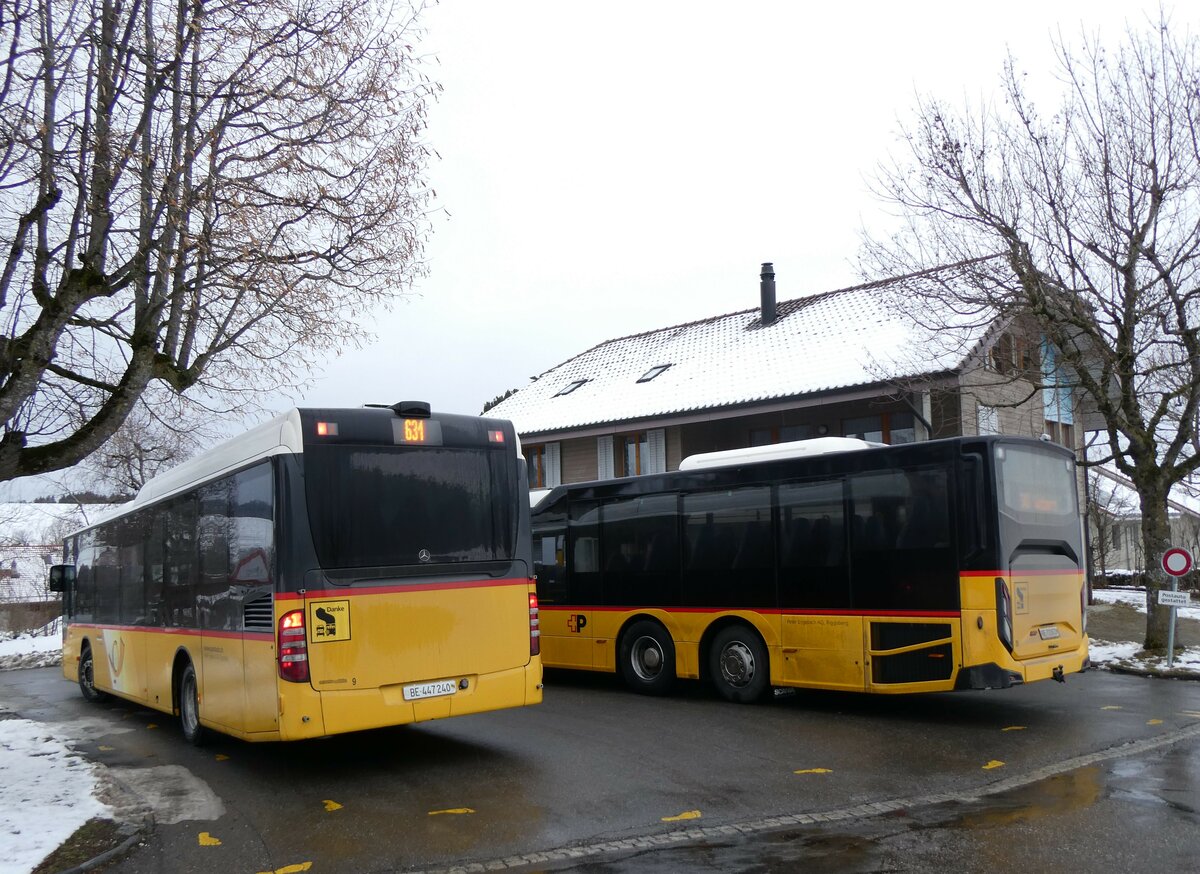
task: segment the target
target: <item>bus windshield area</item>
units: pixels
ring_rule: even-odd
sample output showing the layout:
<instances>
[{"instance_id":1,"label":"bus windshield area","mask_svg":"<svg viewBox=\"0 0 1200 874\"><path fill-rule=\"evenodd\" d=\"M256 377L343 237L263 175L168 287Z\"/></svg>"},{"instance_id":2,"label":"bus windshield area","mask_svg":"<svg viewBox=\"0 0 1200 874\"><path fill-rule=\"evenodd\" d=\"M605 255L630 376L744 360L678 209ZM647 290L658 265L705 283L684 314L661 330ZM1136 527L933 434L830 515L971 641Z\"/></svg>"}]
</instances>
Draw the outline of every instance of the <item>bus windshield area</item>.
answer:
<instances>
[{"instance_id":1,"label":"bus windshield area","mask_svg":"<svg viewBox=\"0 0 1200 874\"><path fill-rule=\"evenodd\" d=\"M1075 524L1078 517L1073 458L1056 451L1042 450L1038 447L998 443L995 448L996 476L1002 513L1023 526L1036 527L1061 527L1066 521Z\"/></svg>"},{"instance_id":2,"label":"bus windshield area","mask_svg":"<svg viewBox=\"0 0 1200 874\"><path fill-rule=\"evenodd\" d=\"M404 447L349 445L310 446L304 454L304 471L309 520L318 559L325 569L404 567L463 562L510 561L514 554L517 519L509 496L515 491L510 461L502 450L487 448Z\"/></svg>"}]
</instances>

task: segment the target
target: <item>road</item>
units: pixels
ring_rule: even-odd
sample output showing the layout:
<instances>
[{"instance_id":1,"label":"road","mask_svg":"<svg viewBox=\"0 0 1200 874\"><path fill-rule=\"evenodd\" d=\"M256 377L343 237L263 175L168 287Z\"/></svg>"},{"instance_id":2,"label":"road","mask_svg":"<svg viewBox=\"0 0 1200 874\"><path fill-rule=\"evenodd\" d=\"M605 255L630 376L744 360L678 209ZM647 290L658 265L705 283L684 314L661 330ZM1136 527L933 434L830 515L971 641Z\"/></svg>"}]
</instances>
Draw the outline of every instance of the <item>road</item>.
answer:
<instances>
[{"instance_id":1,"label":"road","mask_svg":"<svg viewBox=\"0 0 1200 874\"><path fill-rule=\"evenodd\" d=\"M88 706L54 668L0 673L0 697L23 716L55 724L79 740L79 748L154 810L154 832L118 868L123 872L372 872L450 869L475 863L579 871L703 870L922 871L983 859L1023 865L1063 864L1063 847L1074 847L1072 869L1141 871L1135 863L1105 867L1103 861L1154 848L1157 870L1187 870L1200 856L1200 684L1095 672L1012 690L898 698L800 692L756 708L727 704L696 683L663 700L635 696L607 677L550 672L543 706L302 743L254 745L223 738L200 750L186 745L174 720L118 700ZM1095 852L1097 864L1081 864L1079 852Z\"/></svg>"}]
</instances>

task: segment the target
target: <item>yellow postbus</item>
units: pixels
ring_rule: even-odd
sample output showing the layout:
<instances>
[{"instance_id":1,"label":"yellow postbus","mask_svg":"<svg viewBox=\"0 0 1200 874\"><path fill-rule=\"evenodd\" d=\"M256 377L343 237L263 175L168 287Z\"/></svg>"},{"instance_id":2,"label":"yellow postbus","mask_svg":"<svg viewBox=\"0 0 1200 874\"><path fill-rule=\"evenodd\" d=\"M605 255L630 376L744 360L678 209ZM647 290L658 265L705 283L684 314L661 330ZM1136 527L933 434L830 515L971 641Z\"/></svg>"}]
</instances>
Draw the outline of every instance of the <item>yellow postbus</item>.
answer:
<instances>
[{"instance_id":1,"label":"yellow postbus","mask_svg":"<svg viewBox=\"0 0 1200 874\"><path fill-rule=\"evenodd\" d=\"M507 421L431 413L428 404L408 401L388 408L293 410L147 482L130 504L65 540L66 564L51 569L51 587L64 592L64 673L90 701L112 694L179 717L184 736L197 744L210 729L250 741L300 739L539 703L542 695L537 599L532 577L524 462L513 426Z\"/></svg>"},{"instance_id":2,"label":"yellow postbus","mask_svg":"<svg viewBox=\"0 0 1200 874\"><path fill-rule=\"evenodd\" d=\"M774 686L885 693L997 688L1067 675L1088 668L1082 532L1073 454L1044 441L987 436L886 446L840 437L691 456L673 473L561 486L534 497L533 540L546 666L616 672L637 692L663 694L677 678L709 679L729 701L756 702Z\"/></svg>"}]
</instances>

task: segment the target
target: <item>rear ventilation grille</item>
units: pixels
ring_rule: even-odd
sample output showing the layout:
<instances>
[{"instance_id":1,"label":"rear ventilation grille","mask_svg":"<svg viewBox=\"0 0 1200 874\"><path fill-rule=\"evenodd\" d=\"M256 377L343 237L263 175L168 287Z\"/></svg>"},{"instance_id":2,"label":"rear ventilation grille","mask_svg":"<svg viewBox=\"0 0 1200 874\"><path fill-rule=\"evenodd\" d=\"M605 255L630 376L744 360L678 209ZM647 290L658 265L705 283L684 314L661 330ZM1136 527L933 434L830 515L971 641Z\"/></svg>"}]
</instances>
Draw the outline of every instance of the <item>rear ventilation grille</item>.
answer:
<instances>
[{"instance_id":1,"label":"rear ventilation grille","mask_svg":"<svg viewBox=\"0 0 1200 874\"><path fill-rule=\"evenodd\" d=\"M273 597L270 593L249 601L245 604L243 610L243 628L247 631L259 631L271 633L274 629L273 604Z\"/></svg>"}]
</instances>

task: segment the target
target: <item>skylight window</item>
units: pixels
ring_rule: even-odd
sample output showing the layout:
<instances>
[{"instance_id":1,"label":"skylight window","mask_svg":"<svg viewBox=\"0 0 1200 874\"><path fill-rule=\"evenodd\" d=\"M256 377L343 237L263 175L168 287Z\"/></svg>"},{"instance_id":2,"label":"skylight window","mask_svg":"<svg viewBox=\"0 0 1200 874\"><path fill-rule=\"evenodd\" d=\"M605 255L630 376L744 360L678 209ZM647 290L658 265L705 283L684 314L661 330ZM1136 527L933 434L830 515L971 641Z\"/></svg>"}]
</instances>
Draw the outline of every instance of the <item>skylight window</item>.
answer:
<instances>
[{"instance_id":1,"label":"skylight window","mask_svg":"<svg viewBox=\"0 0 1200 874\"><path fill-rule=\"evenodd\" d=\"M554 397L558 397L568 395L575 391L587 382L587 379L579 379L569 383L554 395Z\"/></svg>"},{"instance_id":2,"label":"skylight window","mask_svg":"<svg viewBox=\"0 0 1200 874\"><path fill-rule=\"evenodd\" d=\"M637 383L643 383L651 381L671 367L671 364L666 364L664 365L658 365L651 368L637 380Z\"/></svg>"}]
</instances>

